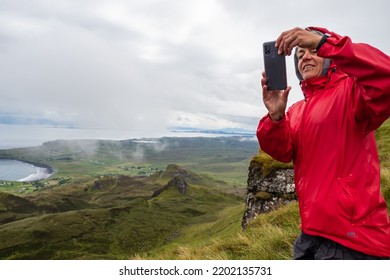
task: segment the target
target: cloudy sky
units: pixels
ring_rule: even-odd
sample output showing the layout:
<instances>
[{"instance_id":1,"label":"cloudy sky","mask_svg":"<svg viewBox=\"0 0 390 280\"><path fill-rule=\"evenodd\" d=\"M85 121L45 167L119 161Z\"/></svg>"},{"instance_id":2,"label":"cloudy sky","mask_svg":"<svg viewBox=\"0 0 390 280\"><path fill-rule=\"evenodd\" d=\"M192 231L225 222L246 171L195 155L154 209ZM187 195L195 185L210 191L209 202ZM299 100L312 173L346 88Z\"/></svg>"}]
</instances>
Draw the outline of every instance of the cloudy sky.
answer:
<instances>
[{"instance_id":1,"label":"cloudy sky","mask_svg":"<svg viewBox=\"0 0 390 280\"><path fill-rule=\"evenodd\" d=\"M334 0L320 1L298 0L294 1L226 0L109 0L0 0L0 142L20 137L20 127L26 132L30 128L42 127L73 128L99 130L99 138L124 138L144 136L162 136L174 127L191 127L207 129L236 128L254 130L260 117L266 113L262 103L259 79L263 64L261 46L264 41L274 40L281 32L293 27L322 26L343 35L349 35L353 41L370 43L390 55L389 19L390 1L344 1ZM290 104L302 98L292 67L292 57L287 57L289 67L288 80L293 89L290 95ZM41 139L49 140L67 136L56 133L45 132ZM29 132L22 137L38 137L33 133Z\"/></svg>"}]
</instances>

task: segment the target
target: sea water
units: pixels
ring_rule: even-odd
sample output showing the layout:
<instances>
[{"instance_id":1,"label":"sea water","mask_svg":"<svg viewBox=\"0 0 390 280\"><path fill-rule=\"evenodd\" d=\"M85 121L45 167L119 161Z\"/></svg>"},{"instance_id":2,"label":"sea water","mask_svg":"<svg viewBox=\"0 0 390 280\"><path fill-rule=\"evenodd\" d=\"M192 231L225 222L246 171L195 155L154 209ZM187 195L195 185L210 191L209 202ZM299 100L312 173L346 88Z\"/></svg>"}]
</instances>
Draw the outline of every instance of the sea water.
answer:
<instances>
[{"instance_id":1,"label":"sea water","mask_svg":"<svg viewBox=\"0 0 390 280\"><path fill-rule=\"evenodd\" d=\"M50 177L51 173L48 172L47 168L42 167L38 167L32 164L16 160L4 159L0 159L0 180L13 181L34 181L44 179Z\"/></svg>"}]
</instances>

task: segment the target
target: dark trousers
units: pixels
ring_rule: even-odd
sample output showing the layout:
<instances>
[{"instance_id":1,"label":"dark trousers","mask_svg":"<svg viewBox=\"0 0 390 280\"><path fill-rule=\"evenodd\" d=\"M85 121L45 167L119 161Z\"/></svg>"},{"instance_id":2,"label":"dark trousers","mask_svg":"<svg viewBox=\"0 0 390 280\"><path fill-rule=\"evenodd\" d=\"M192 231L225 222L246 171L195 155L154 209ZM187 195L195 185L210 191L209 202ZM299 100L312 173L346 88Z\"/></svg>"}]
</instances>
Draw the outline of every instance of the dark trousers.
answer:
<instances>
[{"instance_id":1,"label":"dark trousers","mask_svg":"<svg viewBox=\"0 0 390 280\"><path fill-rule=\"evenodd\" d=\"M380 257L368 255L348 248L342 245L328 239L321 237L314 236L306 234L302 232L295 241L294 244L294 259L299 260L389 260L389 257Z\"/></svg>"}]
</instances>

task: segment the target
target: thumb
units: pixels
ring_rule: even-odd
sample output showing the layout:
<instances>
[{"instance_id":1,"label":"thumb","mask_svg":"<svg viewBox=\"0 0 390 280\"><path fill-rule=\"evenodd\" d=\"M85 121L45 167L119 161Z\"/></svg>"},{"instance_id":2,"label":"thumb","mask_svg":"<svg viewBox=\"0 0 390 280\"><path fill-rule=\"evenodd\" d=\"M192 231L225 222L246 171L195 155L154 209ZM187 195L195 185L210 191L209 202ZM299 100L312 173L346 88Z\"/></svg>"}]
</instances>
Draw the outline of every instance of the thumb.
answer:
<instances>
[{"instance_id":1,"label":"thumb","mask_svg":"<svg viewBox=\"0 0 390 280\"><path fill-rule=\"evenodd\" d=\"M285 98L287 99L292 88L291 86L288 86L284 92Z\"/></svg>"}]
</instances>

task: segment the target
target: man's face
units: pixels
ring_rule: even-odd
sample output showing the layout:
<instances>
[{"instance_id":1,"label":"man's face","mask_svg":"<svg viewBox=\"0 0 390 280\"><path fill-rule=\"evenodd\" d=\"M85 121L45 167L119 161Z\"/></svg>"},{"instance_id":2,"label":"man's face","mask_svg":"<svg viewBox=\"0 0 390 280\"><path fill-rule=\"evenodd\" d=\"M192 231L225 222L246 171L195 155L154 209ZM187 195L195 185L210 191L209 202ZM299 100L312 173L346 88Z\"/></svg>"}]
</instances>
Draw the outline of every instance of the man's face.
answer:
<instances>
[{"instance_id":1,"label":"man's face","mask_svg":"<svg viewBox=\"0 0 390 280\"><path fill-rule=\"evenodd\" d=\"M316 51L315 49L298 48L296 55L297 55L298 61L298 69L303 79L306 80L315 77L320 76L322 72L324 62L324 58L317 56Z\"/></svg>"}]
</instances>

